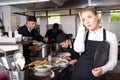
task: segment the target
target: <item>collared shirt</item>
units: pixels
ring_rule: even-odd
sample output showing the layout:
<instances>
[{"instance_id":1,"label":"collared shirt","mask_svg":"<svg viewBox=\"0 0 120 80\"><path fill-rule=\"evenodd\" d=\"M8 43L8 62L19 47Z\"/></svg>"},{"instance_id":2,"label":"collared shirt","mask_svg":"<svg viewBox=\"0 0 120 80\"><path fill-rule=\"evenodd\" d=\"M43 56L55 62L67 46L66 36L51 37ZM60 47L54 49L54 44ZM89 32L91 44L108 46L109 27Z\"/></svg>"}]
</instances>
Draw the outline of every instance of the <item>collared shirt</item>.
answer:
<instances>
[{"instance_id":1,"label":"collared shirt","mask_svg":"<svg viewBox=\"0 0 120 80\"><path fill-rule=\"evenodd\" d=\"M110 47L109 60L107 64L103 66L100 67L103 69L103 73L102 74L106 73L106 72L111 70L115 67L117 63L118 45L117 38L115 34L107 30L106 31L106 40L110 43ZM86 32L85 31L85 27L81 27L81 25L78 30L78 31L74 44L74 49L75 51L80 53L85 51L85 44L84 41L85 43L85 38ZM89 33L88 40L98 41L102 41L103 39L103 28L101 28L95 32L89 30Z\"/></svg>"},{"instance_id":2,"label":"collared shirt","mask_svg":"<svg viewBox=\"0 0 120 80\"><path fill-rule=\"evenodd\" d=\"M32 29L28 28L28 30L31 34Z\"/></svg>"},{"instance_id":3,"label":"collared shirt","mask_svg":"<svg viewBox=\"0 0 120 80\"><path fill-rule=\"evenodd\" d=\"M103 39L103 35L100 34L103 34L103 29L101 28L95 32L89 30L89 35L88 40L89 40L102 41Z\"/></svg>"}]
</instances>

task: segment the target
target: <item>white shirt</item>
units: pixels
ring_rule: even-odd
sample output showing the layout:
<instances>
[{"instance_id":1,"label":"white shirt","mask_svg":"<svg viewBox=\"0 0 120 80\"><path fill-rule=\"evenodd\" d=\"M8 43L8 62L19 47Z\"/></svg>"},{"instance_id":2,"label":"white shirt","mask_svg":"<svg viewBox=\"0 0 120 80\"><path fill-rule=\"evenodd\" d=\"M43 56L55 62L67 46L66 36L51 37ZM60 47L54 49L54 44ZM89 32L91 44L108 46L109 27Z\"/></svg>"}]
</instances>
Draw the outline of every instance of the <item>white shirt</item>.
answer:
<instances>
[{"instance_id":1,"label":"white shirt","mask_svg":"<svg viewBox=\"0 0 120 80\"><path fill-rule=\"evenodd\" d=\"M106 72L111 70L115 67L117 63L118 49L118 45L117 38L115 34L107 30L106 31L106 40L110 43L109 60L104 66L101 66L102 70L103 68L103 73L102 74L106 73ZM78 31L74 44L74 49L75 51L81 53L82 51L83 53L85 49L85 45L84 41L85 43L85 38L86 32L85 31L85 27L79 27ZM98 41L102 41L103 39L103 28L101 28L95 32L91 31L89 31L88 41L89 40Z\"/></svg>"}]
</instances>

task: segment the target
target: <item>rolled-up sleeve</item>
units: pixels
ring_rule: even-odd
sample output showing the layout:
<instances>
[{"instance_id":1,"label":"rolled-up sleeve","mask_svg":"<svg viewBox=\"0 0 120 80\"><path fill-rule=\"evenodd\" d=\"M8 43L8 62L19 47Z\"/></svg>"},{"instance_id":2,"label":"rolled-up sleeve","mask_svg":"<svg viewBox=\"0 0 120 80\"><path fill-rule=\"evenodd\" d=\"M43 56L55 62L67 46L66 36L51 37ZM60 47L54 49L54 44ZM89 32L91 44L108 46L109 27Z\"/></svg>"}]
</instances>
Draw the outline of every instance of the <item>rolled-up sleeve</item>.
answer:
<instances>
[{"instance_id":1,"label":"rolled-up sleeve","mask_svg":"<svg viewBox=\"0 0 120 80\"><path fill-rule=\"evenodd\" d=\"M77 35L75 39L74 46L74 50L79 53L84 52L85 48L84 39L85 41L85 27L80 26L78 30Z\"/></svg>"},{"instance_id":2,"label":"rolled-up sleeve","mask_svg":"<svg viewBox=\"0 0 120 80\"><path fill-rule=\"evenodd\" d=\"M107 71L113 70L114 67L116 66L117 63L117 56L118 56L118 42L117 42L117 39L115 34L110 34L109 36L111 36L108 42L110 43L110 53L109 53L109 60L106 65L102 66L103 72L102 74L106 73ZM108 35L107 36L108 36Z\"/></svg>"}]
</instances>

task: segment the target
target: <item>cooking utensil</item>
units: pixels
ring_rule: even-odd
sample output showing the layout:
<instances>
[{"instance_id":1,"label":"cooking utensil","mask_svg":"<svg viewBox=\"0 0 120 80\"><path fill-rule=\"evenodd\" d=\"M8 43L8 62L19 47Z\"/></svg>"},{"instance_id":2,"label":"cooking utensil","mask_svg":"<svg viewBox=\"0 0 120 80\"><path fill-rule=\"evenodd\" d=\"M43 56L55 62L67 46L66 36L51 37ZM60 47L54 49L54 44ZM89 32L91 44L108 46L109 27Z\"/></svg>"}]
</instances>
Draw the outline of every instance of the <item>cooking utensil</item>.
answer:
<instances>
[{"instance_id":1,"label":"cooking utensil","mask_svg":"<svg viewBox=\"0 0 120 80\"><path fill-rule=\"evenodd\" d=\"M0 62L0 66L1 66L5 69L7 70L5 66L1 63Z\"/></svg>"},{"instance_id":2,"label":"cooking utensil","mask_svg":"<svg viewBox=\"0 0 120 80\"><path fill-rule=\"evenodd\" d=\"M9 70L10 68L8 64L8 62L6 58L7 57L1 57L2 62L5 68Z\"/></svg>"},{"instance_id":3,"label":"cooking utensil","mask_svg":"<svg viewBox=\"0 0 120 80\"><path fill-rule=\"evenodd\" d=\"M19 71L23 69L25 65L25 60L22 54L18 52L15 52L14 55L14 62L17 69L18 71L19 69Z\"/></svg>"}]
</instances>

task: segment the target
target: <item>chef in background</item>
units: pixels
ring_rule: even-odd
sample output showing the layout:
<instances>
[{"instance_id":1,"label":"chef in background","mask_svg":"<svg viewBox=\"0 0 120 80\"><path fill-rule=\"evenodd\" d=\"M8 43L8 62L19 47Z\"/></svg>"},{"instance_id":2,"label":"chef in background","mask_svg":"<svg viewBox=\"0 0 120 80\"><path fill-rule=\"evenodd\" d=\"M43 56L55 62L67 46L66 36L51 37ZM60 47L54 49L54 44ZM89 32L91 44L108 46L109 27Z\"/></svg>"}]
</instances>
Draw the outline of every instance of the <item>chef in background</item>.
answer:
<instances>
[{"instance_id":1,"label":"chef in background","mask_svg":"<svg viewBox=\"0 0 120 80\"><path fill-rule=\"evenodd\" d=\"M65 51L70 53L70 56L62 55L60 56L61 58L69 60L69 64L70 64L74 65L77 61L77 60L79 57L79 53L78 53L75 51L74 51L73 47L74 39L72 39L70 35L65 33L62 33L58 35L56 39L59 44L63 49L64 50L65 48Z\"/></svg>"},{"instance_id":2,"label":"chef in background","mask_svg":"<svg viewBox=\"0 0 120 80\"><path fill-rule=\"evenodd\" d=\"M62 33L64 32L60 29L59 28L59 24L58 23L54 23L52 29L51 29L47 31L45 36L48 37L49 41L48 39L48 43L56 43L56 38L58 34Z\"/></svg>"},{"instance_id":3,"label":"chef in background","mask_svg":"<svg viewBox=\"0 0 120 80\"><path fill-rule=\"evenodd\" d=\"M46 37L41 36L39 32L35 29L37 20L36 20L35 16L29 16L28 15L26 24L18 28L18 33L22 35L23 37L27 37L33 40L39 41L40 42L47 43L48 42L48 38ZM32 50L40 50L40 46L34 45L36 46L33 46L33 42L26 41L28 42L25 44L23 44L23 55L25 58L26 63L29 63L30 61L30 55Z\"/></svg>"}]
</instances>

